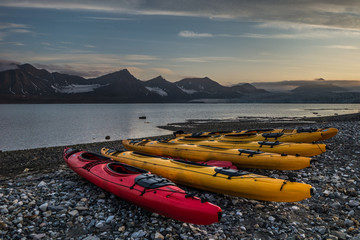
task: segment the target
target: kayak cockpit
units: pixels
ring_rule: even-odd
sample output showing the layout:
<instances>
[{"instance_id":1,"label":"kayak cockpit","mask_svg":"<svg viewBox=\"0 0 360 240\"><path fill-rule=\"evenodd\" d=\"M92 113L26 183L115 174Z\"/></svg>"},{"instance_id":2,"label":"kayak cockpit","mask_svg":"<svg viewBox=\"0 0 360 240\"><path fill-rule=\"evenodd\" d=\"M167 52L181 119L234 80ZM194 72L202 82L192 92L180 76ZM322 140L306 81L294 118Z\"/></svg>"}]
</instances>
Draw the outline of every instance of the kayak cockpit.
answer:
<instances>
[{"instance_id":1,"label":"kayak cockpit","mask_svg":"<svg viewBox=\"0 0 360 240\"><path fill-rule=\"evenodd\" d=\"M98 154L86 152L84 152L80 154L78 158L80 159L78 160L85 161L97 161L101 160L110 161L111 159L109 158Z\"/></svg>"},{"instance_id":2,"label":"kayak cockpit","mask_svg":"<svg viewBox=\"0 0 360 240\"><path fill-rule=\"evenodd\" d=\"M124 164L117 162L112 162L107 164L106 168L105 168L108 173L113 174L122 174L120 175L126 174L130 174L128 175L134 174L138 174L149 173L149 172L140 168L135 167Z\"/></svg>"}]
</instances>

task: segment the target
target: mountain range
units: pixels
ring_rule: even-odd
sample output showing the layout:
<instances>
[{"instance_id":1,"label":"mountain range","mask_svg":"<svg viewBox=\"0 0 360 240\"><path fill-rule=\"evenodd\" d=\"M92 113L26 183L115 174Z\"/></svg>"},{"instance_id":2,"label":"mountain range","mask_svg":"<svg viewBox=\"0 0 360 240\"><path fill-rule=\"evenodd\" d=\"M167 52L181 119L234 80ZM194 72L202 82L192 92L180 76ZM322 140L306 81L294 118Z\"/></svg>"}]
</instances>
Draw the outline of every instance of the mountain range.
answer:
<instances>
[{"instance_id":1,"label":"mountain range","mask_svg":"<svg viewBox=\"0 0 360 240\"><path fill-rule=\"evenodd\" d=\"M134 102L187 102L202 99L227 99L240 98L245 94L256 94L267 93L262 89L258 89L248 84L226 87L208 78L186 78L173 83L168 81L160 76L150 80L142 81L136 78L126 69L122 70L95 78L87 79L77 76L58 73L57 72L51 73L43 69L38 69L28 63L21 65L17 65L17 69L12 69L0 72L0 101L3 103L21 102L48 103L68 103L77 102L81 103L94 102L111 103Z\"/></svg>"},{"instance_id":2,"label":"mountain range","mask_svg":"<svg viewBox=\"0 0 360 240\"><path fill-rule=\"evenodd\" d=\"M310 81L289 81L242 83L231 86L224 86L207 77L201 78L185 78L176 82L170 82L160 76L152 79L143 81L136 78L126 69L101 76L96 78L86 79L82 77L55 72L51 73L46 70L37 68L29 64L14 65L11 69L0 71L0 103L130 103L171 102L240 102L279 103L283 102L330 103L360 103L360 81L341 81L318 79Z\"/></svg>"}]
</instances>

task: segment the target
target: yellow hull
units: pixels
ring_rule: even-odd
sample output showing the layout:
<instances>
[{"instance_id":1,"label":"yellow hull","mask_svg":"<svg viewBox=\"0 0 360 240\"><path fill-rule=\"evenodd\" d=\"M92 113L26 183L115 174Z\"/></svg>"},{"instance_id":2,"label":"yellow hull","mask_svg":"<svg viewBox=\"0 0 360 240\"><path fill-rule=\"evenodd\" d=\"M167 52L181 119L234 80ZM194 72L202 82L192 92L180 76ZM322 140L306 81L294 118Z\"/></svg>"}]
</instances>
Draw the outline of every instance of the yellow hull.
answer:
<instances>
[{"instance_id":1,"label":"yellow hull","mask_svg":"<svg viewBox=\"0 0 360 240\"><path fill-rule=\"evenodd\" d=\"M174 160L141 154L133 152L119 152L104 148L100 151L103 155L126 164L145 169L153 173L169 179L178 184L186 185L191 187L213 192L265 201L290 202L300 201L311 197L312 187L307 184L292 182L285 180L271 178L242 171L238 171L178 160Z\"/></svg>"},{"instance_id":2,"label":"yellow hull","mask_svg":"<svg viewBox=\"0 0 360 240\"><path fill-rule=\"evenodd\" d=\"M174 132L175 137L201 138L205 139L208 137L216 138L221 137L226 138L229 140L238 140L242 139L244 141L262 141L266 140L271 141L294 142L299 142L310 143L315 141L319 141L326 140L330 138L335 136L338 132L338 128L316 128L304 129L298 128L300 129L262 129L254 130L232 131L206 132L190 134L180 133ZM282 134L282 136L277 136L274 134L274 136L266 137L270 133L276 133L279 135Z\"/></svg>"},{"instance_id":3,"label":"yellow hull","mask_svg":"<svg viewBox=\"0 0 360 240\"><path fill-rule=\"evenodd\" d=\"M140 141L123 140L122 143L127 150L135 151L159 156L163 156L184 159L195 162L215 160L222 161L229 161L238 167L249 168L283 170L299 170L310 166L311 162L311 158L306 157L273 153L267 153L249 150L237 149L232 149L190 144L177 144L166 142L152 141L146 140Z\"/></svg>"},{"instance_id":4,"label":"yellow hull","mask_svg":"<svg viewBox=\"0 0 360 240\"><path fill-rule=\"evenodd\" d=\"M170 143L187 144L193 143L199 145L205 145L224 148L241 149L249 149L251 150L268 152L284 154L297 155L309 157L318 155L326 152L326 144L305 143L269 142L260 142L251 141L253 142L241 141L228 141L219 139L211 140L204 140L193 138L177 138L169 141Z\"/></svg>"}]
</instances>

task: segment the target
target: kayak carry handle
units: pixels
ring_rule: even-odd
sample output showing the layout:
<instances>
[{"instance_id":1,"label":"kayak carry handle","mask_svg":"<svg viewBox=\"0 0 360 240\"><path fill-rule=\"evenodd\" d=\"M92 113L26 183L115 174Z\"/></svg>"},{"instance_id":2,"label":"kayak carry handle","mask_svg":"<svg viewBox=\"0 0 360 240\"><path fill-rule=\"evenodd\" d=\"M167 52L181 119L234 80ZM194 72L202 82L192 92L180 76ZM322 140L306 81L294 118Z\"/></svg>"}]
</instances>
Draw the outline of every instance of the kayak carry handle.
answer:
<instances>
[{"instance_id":1,"label":"kayak carry handle","mask_svg":"<svg viewBox=\"0 0 360 240\"><path fill-rule=\"evenodd\" d=\"M264 152L259 151L244 149L238 149L239 153L240 156L242 153L249 154L248 158L249 157L251 157L255 154L260 154Z\"/></svg>"}]
</instances>

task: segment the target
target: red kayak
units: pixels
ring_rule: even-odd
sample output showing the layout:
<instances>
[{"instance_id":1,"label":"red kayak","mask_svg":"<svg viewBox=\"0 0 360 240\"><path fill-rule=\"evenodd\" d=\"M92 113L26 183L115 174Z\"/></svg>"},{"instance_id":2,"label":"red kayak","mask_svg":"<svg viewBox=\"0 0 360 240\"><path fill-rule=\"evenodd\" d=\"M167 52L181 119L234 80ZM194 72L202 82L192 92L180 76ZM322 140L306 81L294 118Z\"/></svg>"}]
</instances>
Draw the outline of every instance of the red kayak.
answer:
<instances>
[{"instance_id":1,"label":"red kayak","mask_svg":"<svg viewBox=\"0 0 360 240\"><path fill-rule=\"evenodd\" d=\"M64 151L64 158L67 164L72 170L92 183L117 196L127 201L131 202L151 211L167 217L181 221L195 224L206 225L220 221L222 213L221 208L215 205L188 194L169 180L152 174L148 171L121 163L100 155L90 152L66 148Z\"/></svg>"}]
</instances>

